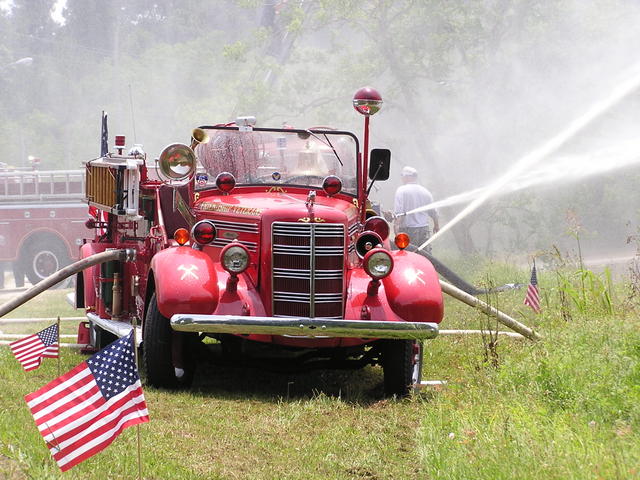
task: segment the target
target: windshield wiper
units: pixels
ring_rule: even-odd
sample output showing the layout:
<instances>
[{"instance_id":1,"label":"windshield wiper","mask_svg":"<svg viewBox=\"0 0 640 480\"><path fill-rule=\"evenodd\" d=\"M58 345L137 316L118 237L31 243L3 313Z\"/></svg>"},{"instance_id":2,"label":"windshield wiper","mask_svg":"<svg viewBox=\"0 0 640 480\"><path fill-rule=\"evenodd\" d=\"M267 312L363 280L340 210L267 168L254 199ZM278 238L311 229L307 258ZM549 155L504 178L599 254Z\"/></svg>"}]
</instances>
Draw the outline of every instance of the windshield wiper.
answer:
<instances>
[{"instance_id":1,"label":"windshield wiper","mask_svg":"<svg viewBox=\"0 0 640 480\"><path fill-rule=\"evenodd\" d=\"M326 134L327 133L323 134L325 141L313 132L308 129L304 131L318 140L322 143L331 148L334 154L342 167L344 166L344 165L337 152L329 139Z\"/></svg>"}]
</instances>

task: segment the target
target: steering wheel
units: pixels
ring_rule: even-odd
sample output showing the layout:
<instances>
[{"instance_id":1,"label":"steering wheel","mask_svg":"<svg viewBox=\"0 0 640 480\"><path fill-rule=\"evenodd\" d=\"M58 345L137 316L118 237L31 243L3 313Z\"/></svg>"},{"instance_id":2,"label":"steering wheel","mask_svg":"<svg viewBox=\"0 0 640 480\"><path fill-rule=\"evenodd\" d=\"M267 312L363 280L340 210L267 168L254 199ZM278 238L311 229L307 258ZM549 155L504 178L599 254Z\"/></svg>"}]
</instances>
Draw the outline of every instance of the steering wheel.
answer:
<instances>
[{"instance_id":1,"label":"steering wheel","mask_svg":"<svg viewBox=\"0 0 640 480\"><path fill-rule=\"evenodd\" d=\"M284 184L288 184L297 183L297 181L304 178L308 179L315 178L320 180L319 185L321 185L325 178L325 176L322 176L314 174L307 174L303 175L300 175L288 178L282 183ZM312 183L308 181L307 183Z\"/></svg>"}]
</instances>

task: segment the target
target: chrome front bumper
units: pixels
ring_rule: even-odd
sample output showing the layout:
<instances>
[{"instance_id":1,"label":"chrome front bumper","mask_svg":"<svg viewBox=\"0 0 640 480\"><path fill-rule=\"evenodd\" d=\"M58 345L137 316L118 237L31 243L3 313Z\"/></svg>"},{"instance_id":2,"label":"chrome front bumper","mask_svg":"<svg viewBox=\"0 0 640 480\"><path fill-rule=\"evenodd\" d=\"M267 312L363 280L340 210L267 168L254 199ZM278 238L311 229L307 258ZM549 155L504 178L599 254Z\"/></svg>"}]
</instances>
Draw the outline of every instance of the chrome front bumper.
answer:
<instances>
[{"instance_id":1,"label":"chrome front bumper","mask_svg":"<svg viewBox=\"0 0 640 480\"><path fill-rule=\"evenodd\" d=\"M354 320L306 318L245 317L241 316L176 314L171 317L171 326L173 330L187 332L242 334L260 334L303 337L377 338L386 339L411 339L422 340L435 338L439 332L437 323Z\"/></svg>"}]
</instances>

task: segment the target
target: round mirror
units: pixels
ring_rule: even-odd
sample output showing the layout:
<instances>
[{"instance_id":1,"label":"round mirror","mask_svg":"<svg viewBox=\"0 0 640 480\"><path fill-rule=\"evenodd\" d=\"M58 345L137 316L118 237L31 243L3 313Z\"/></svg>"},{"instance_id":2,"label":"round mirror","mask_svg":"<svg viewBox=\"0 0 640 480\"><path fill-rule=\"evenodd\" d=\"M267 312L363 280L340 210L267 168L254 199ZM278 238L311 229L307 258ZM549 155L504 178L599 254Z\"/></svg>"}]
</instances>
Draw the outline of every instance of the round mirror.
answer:
<instances>
[{"instance_id":1,"label":"round mirror","mask_svg":"<svg viewBox=\"0 0 640 480\"><path fill-rule=\"evenodd\" d=\"M171 181L181 181L190 179L195 172L196 166L196 159L195 154L191 148L183 144L176 143L165 147L159 158L159 172L163 179Z\"/></svg>"}]
</instances>

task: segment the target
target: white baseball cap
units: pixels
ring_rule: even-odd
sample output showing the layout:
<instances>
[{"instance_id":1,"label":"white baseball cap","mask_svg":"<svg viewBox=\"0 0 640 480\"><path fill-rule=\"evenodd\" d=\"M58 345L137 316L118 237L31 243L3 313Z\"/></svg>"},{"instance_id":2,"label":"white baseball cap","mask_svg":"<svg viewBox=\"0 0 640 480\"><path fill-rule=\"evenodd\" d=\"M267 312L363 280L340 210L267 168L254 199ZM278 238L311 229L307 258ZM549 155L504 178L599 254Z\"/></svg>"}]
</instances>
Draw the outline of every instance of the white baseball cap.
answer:
<instances>
[{"instance_id":1,"label":"white baseball cap","mask_svg":"<svg viewBox=\"0 0 640 480\"><path fill-rule=\"evenodd\" d=\"M410 166L406 166L402 168L401 175L404 176L417 176L417 170L414 168Z\"/></svg>"}]
</instances>

